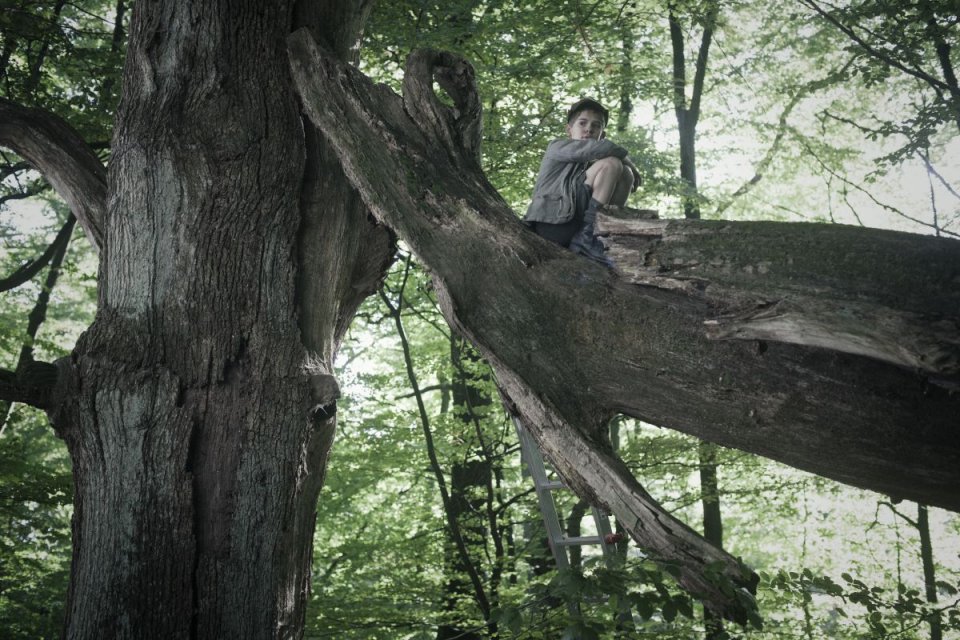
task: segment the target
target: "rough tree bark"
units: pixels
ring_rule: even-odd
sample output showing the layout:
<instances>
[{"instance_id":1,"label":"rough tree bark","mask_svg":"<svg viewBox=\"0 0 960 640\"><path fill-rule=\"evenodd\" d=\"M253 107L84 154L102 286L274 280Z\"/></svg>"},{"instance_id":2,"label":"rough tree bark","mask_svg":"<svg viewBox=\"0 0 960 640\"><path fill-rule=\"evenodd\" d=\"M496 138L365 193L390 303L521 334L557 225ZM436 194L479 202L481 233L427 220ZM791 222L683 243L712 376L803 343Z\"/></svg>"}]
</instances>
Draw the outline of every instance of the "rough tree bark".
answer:
<instances>
[{"instance_id":1,"label":"rough tree bark","mask_svg":"<svg viewBox=\"0 0 960 640\"><path fill-rule=\"evenodd\" d=\"M58 386L42 403L72 454L75 484L74 546L65 638L288 638L302 635L315 508L334 428L337 387L330 370L339 342L361 300L374 290L394 252L393 235L370 220L320 135L302 116L288 68L285 41L293 26L308 25L343 60L354 52L370 1L316 3L137 3L134 10L108 176L77 135L53 117L3 102L0 141L30 160L64 196L101 252L98 316L68 359L60 362Z\"/></svg>"},{"instance_id":2,"label":"rough tree bark","mask_svg":"<svg viewBox=\"0 0 960 640\"><path fill-rule=\"evenodd\" d=\"M608 448L601 426L619 411L722 444L758 453L844 482L959 509L960 437L954 420L958 410L956 316L960 294L960 245L948 240L836 227L649 221L622 224L620 235L641 239L614 256L623 269L611 273L529 234L485 179L479 164L479 106L469 65L453 55L420 51L409 60L402 99L327 56L302 32L290 37L291 62L307 111L335 147L348 176L375 215L396 231L430 269L440 304L450 323L468 336L494 368L505 398L521 416L557 469L580 495L611 509L643 546L678 566L682 585L706 598L708 607L731 617L742 617L742 602L703 568L711 562L735 583L749 587L750 579L734 560L664 513ZM763 310L788 311L792 291L806 284L827 298L824 329L840 321L843 337L824 349L818 336L812 347L801 332L788 344L778 340L792 332L776 324L761 340L750 332L764 327ZM882 362L856 354L880 349L872 334L861 343L855 328L888 316L924 339L926 372ZM793 316L815 322L821 307L792 309ZM433 93L433 80L448 93L455 106L444 106ZM766 281L771 298L740 287ZM670 253L674 237L688 254L681 258ZM723 337L749 340L716 340L719 330L736 328ZM836 285L849 280L854 298ZM757 246L776 241L764 254L756 255ZM920 287L933 271L936 284Z\"/></svg>"}]
</instances>

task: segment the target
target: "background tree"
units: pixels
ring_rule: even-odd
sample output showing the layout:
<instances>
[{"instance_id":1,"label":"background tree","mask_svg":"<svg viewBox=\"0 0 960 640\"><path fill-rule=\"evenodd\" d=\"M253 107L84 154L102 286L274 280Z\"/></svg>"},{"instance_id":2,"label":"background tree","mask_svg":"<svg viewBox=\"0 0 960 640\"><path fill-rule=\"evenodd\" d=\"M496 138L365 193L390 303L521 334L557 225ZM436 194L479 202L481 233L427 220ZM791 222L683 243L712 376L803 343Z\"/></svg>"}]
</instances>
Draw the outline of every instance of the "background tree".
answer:
<instances>
[{"instance_id":1,"label":"background tree","mask_svg":"<svg viewBox=\"0 0 960 640\"><path fill-rule=\"evenodd\" d=\"M679 135L680 157L680 176L686 187L686 192L683 199L685 218L697 219L701 216L698 201L696 169L696 130L700 115L711 42L720 10L719 2L710 2L691 8L691 21L701 27L702 31L697 51L689 99L687 93L686 37L677 12L682 11L678 3L668 3L668 16L673 62L673 79L674 107Z\"/></svg>"}]
</instances>

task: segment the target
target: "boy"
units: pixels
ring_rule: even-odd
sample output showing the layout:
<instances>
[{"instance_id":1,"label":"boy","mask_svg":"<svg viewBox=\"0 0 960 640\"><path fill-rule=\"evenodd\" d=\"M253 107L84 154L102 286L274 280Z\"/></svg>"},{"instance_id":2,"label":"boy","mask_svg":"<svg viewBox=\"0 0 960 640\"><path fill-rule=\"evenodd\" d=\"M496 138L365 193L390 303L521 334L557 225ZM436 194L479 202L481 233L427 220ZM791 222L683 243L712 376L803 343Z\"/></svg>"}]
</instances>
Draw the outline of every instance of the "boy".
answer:
<instances>
[{"instance_id":1,"label":"boy","mask_svg":"<svg viewBox=\"0 0 960 640\"><path fill-rule=\"evenodd\" d=\"M568 112L566 130L568 138L555 140L549 144L541 163L532 201L523 219L537 234L607 266L612 266L612 262L605 256L605 248L593 232L597 210L606 205L623 206L629 194L639 186L640 176L634 164L629 160L625 149L605 139L605 128L609 118L609 111L597 101L587 98L576 102Z\"/></svg>"}]
</instances>

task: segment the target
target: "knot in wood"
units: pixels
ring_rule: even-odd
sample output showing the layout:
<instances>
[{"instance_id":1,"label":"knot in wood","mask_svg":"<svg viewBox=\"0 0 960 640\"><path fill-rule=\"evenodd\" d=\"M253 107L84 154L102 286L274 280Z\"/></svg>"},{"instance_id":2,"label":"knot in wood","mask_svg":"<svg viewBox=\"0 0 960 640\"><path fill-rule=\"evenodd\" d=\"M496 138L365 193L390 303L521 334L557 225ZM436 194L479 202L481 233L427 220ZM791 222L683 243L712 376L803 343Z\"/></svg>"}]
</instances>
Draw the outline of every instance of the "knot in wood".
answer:
<instances>
[{"instance_id":1,"label":"knot in wood","mask_svg":"<svg viewBox=\"0 0 960 640\"><path fill-rule=\"evenodd\" d=\"M418 123L432 143L444 147L455 160L468 160L472 164L479 164L480 148L482 132L482 109L472 65L464 58L451 52L428 49L419 49L408 55L403 86L404 106L409 115ZM447 95L453 105L445 104L434 90L434 81Z\"/></svg>"}]
</instances>

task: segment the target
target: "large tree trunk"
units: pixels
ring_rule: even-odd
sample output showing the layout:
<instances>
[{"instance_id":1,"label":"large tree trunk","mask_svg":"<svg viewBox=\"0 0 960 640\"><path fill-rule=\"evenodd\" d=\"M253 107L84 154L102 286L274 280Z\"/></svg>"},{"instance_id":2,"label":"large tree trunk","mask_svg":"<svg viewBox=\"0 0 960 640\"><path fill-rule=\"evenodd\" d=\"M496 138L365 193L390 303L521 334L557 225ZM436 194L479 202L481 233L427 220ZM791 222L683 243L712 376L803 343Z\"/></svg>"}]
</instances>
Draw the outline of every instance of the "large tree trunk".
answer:
<instances>
[{"instance_id":1,"label":"large tree trunk","mask_svg":"<svg viewBox=\"0 0 960 640\"><path fill-rule=\"evenodd\" d=\"M439 301L449 321L471 339L494 368L505 397L523 419L559 472L580 495L611 509L641 544L679 568L680 582L727 616L743 618L743 598L720 586L704 565L714 562L735 584L750 585L735 561L662 511L610 450L602 434L607 419L617 411L772 458L846 482L955 509L960 508L960 432L955 428L960 398L953 390L957 381L956 309L960 307L960 251L957 243L941 239L823 226L643 221L619 235L634 242L614 257L622 269L612 272L574 256L526 231L485 179L479 165L479 105L468 64L452 55L421 51L409 60L403 99L322 54L302 32L291 38L291 64L311 119L323 129L373 214L393 228L431 270ZM926 345L925 372L904 369L902 353L885 353L889 364L860 355L880 352L877 313ZM839 338L807 340L804 332L764 321L764 309L816 325L819 308L803 308L815 288L828 302L823 318L826 330L849 315ZM867 284L853 295L837 285L858 276ZM455 106L444 106L433 93L434 80L451 96ZM791 312L789 292L799 285L801 306ZM757 297L751 287L766 279L769 288ZM935 273L936 286L920 286L929 273ZM911 272L900 267L922 255ZM756 248L770 242L760 261ZM749 340L716 340L716 335Z\"/></svg>"},{"instance_id":2,"label":"large tree trunk","mask_svg":"<svg viewBox=\"0 0 960 640\"><path fill-rule=\"evenodd\" d=\"M355 42L369 2L328 2L312 13L287 3L136 3L109 170L109 205L103 225L98 316L61 370L61 388L50 406L51 419L67 443L73 460L76 489L73 560L65 636L69 638L287 638L302 634L316 502L333 433L337 388L331 369L337 345L360 300L373 290L393 252L389 233L369 223L360 200L350 190L320 136L302 118L288 69L285 40L293 24L310 25L342 58Z\"/></svg>"}]
</instances>

